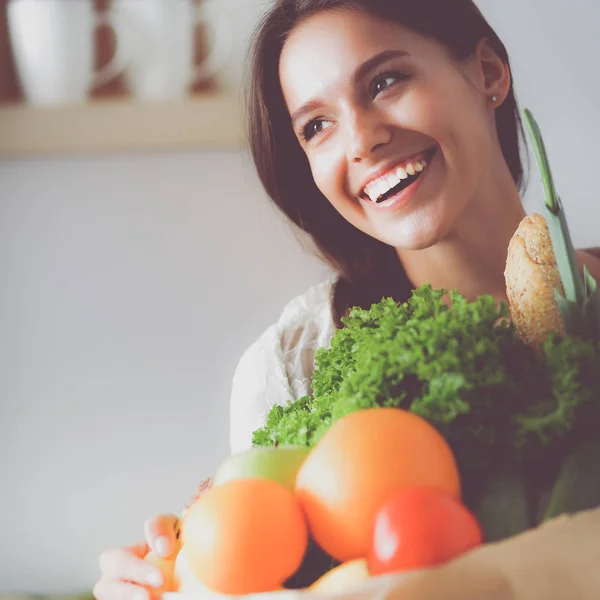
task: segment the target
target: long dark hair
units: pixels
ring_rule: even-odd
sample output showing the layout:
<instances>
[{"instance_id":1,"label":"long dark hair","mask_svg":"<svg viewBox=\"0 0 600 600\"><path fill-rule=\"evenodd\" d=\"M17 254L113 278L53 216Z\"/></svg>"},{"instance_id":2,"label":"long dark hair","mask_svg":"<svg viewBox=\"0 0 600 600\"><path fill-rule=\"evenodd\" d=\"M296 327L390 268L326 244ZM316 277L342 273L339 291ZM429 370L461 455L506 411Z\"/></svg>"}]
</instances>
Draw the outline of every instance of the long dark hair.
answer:
<instances>
[{"instance_id":1,"label":"long dark hair","mask_svg":"<svg viewBox=\"0 0 600 600\"><path fill-rule=\"evenodd\" d=\"M455 59L464 60L471 56L480 40L485 37L498 55L510 67L510 61L505 47L472 0L277 0L263 19L255 35L251 57L247 103L250 149L260 179L268 195L287 217L310 236L320 256L340 274L333 291L332 306L335 323L340 327L340 319L352 305L366 308L386 295L401 301L407 300L411 286L394 248L367 235L348 223L331 205L316 186L306 157L293 131L279 81L278 66L281 51L288 36L301 21L320 11L336 9L351 9L384 17L441 43ZM502 151L518 190L523 191L524 179L520 143L526 144L511 77L511 86L506 99L496 111L497 130Z\"/></svg>"}]
</instances>

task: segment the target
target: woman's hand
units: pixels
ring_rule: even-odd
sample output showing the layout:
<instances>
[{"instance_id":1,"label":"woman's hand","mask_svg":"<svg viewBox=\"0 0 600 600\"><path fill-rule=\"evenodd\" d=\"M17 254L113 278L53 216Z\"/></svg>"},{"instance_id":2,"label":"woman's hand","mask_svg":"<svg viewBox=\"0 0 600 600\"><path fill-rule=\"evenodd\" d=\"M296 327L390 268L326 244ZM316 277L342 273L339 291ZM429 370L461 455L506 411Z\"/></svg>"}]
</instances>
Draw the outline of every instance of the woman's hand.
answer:
<instances>
[{"instance_id":1,"label":"woman's hand","mask_svg":"<svg viewBox=\"0 0 600 600\"><path fill-rule=\"evenodd\" d=\"M497 543L485 545L442 567L420 571L392 581L385 593L372 595L382 600L513 600L598 600L600 594L600 509L592 509L570 517L564 516L553 520L535 529Z\"/></svg>"},{"instance_id":2,"label":"woman's hand","mask_svg":"<svg viewBox=\"0 0 600 600\"><path fill-rule=\"evenodd\" d=\"M176 515L162 515L148 520L145 524L145 542L133 546L109 550L103 553L100 558L101 577L94 587L93 593L96 600L146 600L152 597L152 590L161 587L163 583L163 577L161 571L149 561L143 559L150 550L161 558L167 558L173 555L178 546L177 536L179 520Z\"/></svg>"}]
</instances>

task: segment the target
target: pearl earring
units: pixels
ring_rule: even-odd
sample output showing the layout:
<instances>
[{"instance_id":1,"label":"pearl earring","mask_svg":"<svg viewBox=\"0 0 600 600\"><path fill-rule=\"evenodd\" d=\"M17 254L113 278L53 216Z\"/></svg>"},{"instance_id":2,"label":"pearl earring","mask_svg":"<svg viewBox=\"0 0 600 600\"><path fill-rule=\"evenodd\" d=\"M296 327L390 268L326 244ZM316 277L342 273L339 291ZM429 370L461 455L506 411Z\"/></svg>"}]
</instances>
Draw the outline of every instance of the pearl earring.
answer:
<instances>
[{"instance_id":1,"label":"pearl earring","mask_svg":"<svg viewBox=\"0 0 600 600\"><path fill-rule=\"evenodd\" d=\"M494 102L494 104L497 100L497 96L493 96L492 98L492 102Z\"/></svg>"}]
</instances>

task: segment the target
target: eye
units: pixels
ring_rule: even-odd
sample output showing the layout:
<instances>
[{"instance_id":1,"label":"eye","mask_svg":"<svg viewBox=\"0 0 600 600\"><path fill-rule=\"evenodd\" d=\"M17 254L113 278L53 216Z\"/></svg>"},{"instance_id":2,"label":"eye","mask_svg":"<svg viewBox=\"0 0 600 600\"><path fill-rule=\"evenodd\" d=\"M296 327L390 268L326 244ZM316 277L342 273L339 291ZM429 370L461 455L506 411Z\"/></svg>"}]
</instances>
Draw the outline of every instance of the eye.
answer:
<instances>
[{"instance_id":1,"label":"eye","mask_svg":"<svg viewBox=\"0 0 600 600\"><path fill-rule=\"evenodd\" d=\"M324 119L314 119L302 127L301 132L301 136L304 140L308 141L317 135L321 133L325 129L331 125L331 122Z\"/></svg>"},{"instance_id":2,"label":"eye","mask_svg":"<svg viewBox=\"0 0 600 600\"><path fill-rule=\"evenodd\" d=\"M399 81L406 81L411 77L407 74L401 73L392 73L390 74L385 74L377 76L373 81L371 88L371 97L374 98L382 92L389 88L395 83Z\"/></svg>"}]
</instances>

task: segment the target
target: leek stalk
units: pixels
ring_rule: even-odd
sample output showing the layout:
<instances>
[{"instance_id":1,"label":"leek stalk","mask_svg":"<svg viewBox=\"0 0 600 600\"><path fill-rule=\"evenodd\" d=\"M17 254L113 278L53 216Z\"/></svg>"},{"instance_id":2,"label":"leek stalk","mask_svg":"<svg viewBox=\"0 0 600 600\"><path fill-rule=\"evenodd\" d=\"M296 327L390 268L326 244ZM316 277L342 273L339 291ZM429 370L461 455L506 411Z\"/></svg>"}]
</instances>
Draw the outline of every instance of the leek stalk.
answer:
<instances>
[{"instance_id":1,"label":"leek stalk","mask_svg":"<svg viewBox=\"0 0 600 600\"><path fill-rule=\"evenodd\" d=\"M524 117L532 142L540 172L545 195L544 216L547 222L551 241L564 291L564 296L560 290L555 290L555 296L564 323L566 335L574 335L596 341L600 339L600 294L596 281L584 266L583 278L581 275L561 199L557 194L547 153L540 129L530 110L525 109Z\"/></svg>"}]
</instances>

